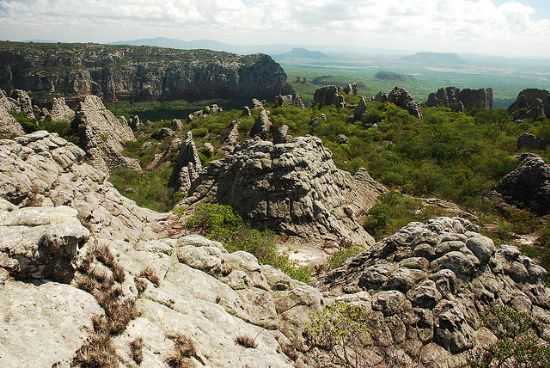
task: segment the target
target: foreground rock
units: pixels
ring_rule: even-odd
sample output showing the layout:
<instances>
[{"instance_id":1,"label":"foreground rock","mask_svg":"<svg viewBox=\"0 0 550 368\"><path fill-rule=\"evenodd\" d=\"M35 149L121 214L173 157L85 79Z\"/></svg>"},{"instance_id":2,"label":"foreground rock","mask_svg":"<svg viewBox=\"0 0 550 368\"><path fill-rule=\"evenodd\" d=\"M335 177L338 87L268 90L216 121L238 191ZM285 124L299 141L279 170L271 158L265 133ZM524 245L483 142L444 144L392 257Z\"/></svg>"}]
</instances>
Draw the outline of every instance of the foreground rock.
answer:
<instances>
[{"instance_id":1,"label":"foreground rock","mask_svg":"<svg viewBox=\"0 0 550 368\"><path fill-rule=\"evenodd\" d=\"M368 251L347 261L345 265L324 276L319 286L325 290L325 296L333 301L353 302L365 307L370 315L368 323L371 345L367 346L373 353L374 361L383 357L397 357L401 366L436 367L449 367L468 366L468 359L472 350L497 339L492 332L482 326L481 316L494 305L506 305L533 316L539 337L548 339L548 321L550 317L550 290L544 287L545 270L526 257L522 256L517 248L509 246L495 247L492 241L476 232L477 228L468 221L458 218L438 218L424 223L411 223L393 235L378 243Z\"/></svg>"},{"instance_id":2,"label":"foreground rock","mask_svg":"<svg viewBox=\"0 0 550 368\"><path fill-rule=\"evenodd\" d=\"M81 145L90 157L94 166L106 172L110 172L111 169L118 168L128 168L136 170L141 170L138 160L125 157L122 153L124 149L123 145L136 140L131 128L125 122L120 120L104 106L101 98L94 96L86 96L80 104L80 108L77 117L77 122L81 141Z\"/></svg>"},{"instance_id":3,"label":"foreground rock","mask_svg":"<svg viewBox=\"0 0 550 368\"><path fill-rule=\"evenodd\" d=\"M520 92L515 102L510 106L508 110L513 116L517 120L529 119L534 120L539 119L550 118L550 92L546 90L534 89L526 89Z\"/></svg>"},{"instance_id":4,"label":"foreground rock","mask_svg":"<svg viewBox=\"0 0 550 368\"><path fill-rule=\"evenodd\" d=\"M542 158L534 154L527 153L521 155L519 159L519 165L511 172L504 177L497 185L496 189L503 196L505 200L521 207L526 207L539 214L544 215L550 213L550 165L544 162Z\"/></svg>"},{"instance_id":5,"label":"foreground rock","mask_svg":"<svg viewBox=\"0 0 550 368\"><path fill-rule=\"evenodd\" d=\"M4 105L0 104L0 139L10 139L24 134L24 131L22 127L10 113L10 111L6 109Z\"/></svg>"},{"instance_id":6,"label":"foreground rock","mask_svg":"<svg viewBox=\"0 0 550 368\"><path fill-rule=\"evenodd\" d=\"M0 87L10 90L20 88L28 90L44 97L44 104L50 97L60 95L71 98L94 94L103 97L107 102L130 98L137 99L171 99L204 100L216 98L248 98L257 97L272 100L276 95L293 93L287 82L287 76L282 67L269 56L261 54L242 56L228 53L205 50L181 50L151 47L113 46L94 44L44 44L0 42L0 62L4 72L0 74Z\"/></svg>"},{"instance_id":7,"label":"foreground rock","mask_svg":"<svg viewBox=\"0 0 550 368\"><path fill-rule=\"evenodd\" d=\"M419 119L423 118L421 107L417 104L412 96L403 88L395 87L391 92L387 94L379 93L374 99L379 102L389 102L394 104L401 108L406 110L413 116Z\"/></svg>"},{"instance_id":8,"label":"foreground rock","mask_svg":"<svg viewBox=\"0 0 550 368\"><path fill-rule=\"evenodd\" d=\"M211 164L193 185L189 196L183 203L192 204L201 201L209 201L232 205L243 217L260 227L268 227L280 232L295 236L337 243L372 244L374 239L362 228L361 218L374 203L378 195L385 191L384 187L377 183L363 170L354 176L347 172L337 169L329 152L317 137L307 136L297 138L287 143L277 144L259 139L249 140L237 147L233 153L224 159Z\"/></svg>"},{"instance_id":9,"label":"foreground rock","mask_svg":"<svg viewBox=\"0 0 550 368\"><path fill-rule=\"evenodd\" d=\"M493 107L493 91L491 88L479 89L461 89L454 87L447 87L440 89L436 92L429 95L426 105L432 107L441 106L450 108L456 112L474 111L481 110L491 110Z\"/></svg>"},{"instance_id":10,"label":"foreground rock","mask_svg":"<svg viewBox=\"0 0 550 368\"><path fill-rule=\"evenodd\" d=\"M100 290L93 289L93 278L112 290L108 303L122 297L133 309L131 319L117 327L118 333L104 336L111 349L110 356L120 368L137 366L129 346L132 341L142 338L142 367L163 367L176 349L174 335L184 335L195 345L196 353L184 361L191 366L224 367L293 367L294 363L281 351L299 337L310 312L321 307L322 297L317 289L294 280L269 266L260 265L252 255L244 252L228 253L221 244L196 235L167 237L163 229L168 216L141 208L119 194L106 179L106 174L84 162L85 152L54 134L38 132L15 139L0 141L0 232L10 236L0 246L0 346L0 367L68 368L72 366L76 355L94 335L92 317L107 314L109 306ZM246 348L234 342L239 335L255 340L256 348ZM60 278L51 270L63 270ZM124 319L126 315L117 314L117 318Z\"/></svg>"}]
</instances>

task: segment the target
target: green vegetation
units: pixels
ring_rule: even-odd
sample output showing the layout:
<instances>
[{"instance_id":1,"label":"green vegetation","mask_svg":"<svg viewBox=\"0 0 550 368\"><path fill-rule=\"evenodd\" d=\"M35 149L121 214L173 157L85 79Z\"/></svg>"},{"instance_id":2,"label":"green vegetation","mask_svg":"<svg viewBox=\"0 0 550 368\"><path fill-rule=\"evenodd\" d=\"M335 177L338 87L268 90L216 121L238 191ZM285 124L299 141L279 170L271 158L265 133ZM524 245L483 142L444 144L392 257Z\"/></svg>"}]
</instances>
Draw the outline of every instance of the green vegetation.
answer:
<instances>
[{"instance_id":1,"label":"green vegetation","mask_svg":"<svg viewBox=\"0 0 550 368\"><path fill-rule=\"evenodd\" d=\"M205 235L209 238L223 243L226 249L230 252L241 250L255 255L261 264L270 264L286 273L293 278L305 282L309 282L311 278L311 270L306 267L301 267L294 264L290 261L286 255L278 254L275 235L271 232L267 230L263 230L253 229L235 212L231 206L214 204L200 204L194 211L192 216L186 220L186 227L191 230Z\"/></svg>"},{"instance_id":2,"label":"green vegetation","mask_svg":"<svg viewBox=\"0 0 550 368\"><path fill-rule=\"evenodd\" d=\"M60 136L73 143L79 145L79 138L77 129L69 122L65 121L53 121L47 120L40 122L28 118L25 113L17 113L13 115L15 118L21 125L26 133L30 133L41 130L45 130L52 133L56 133Z\"/></svg>"},{"instance_id":3,"label":"green vegetation","mask_svg":"<svg viewBox=\"0 0 550 368\"><path fill-rule=\"evenodd\" d=\"M371 339L367 328L369 319L367 309L360 305L345 303L334 303L313 314L304 331L305 342L313 354L319 354L319 358L315 359L319 367L333 367L356 368L365 367L365 363L369 361L368 353L365 348L366 342ZM323 356L327 356L329 361L323 360Z\"/></svg>"},{"instance_id":4,"label":"green vegetation","mask_svg":"<svg viewBox=\"0 0 550 368\"><path fill-rule=\"evenodd\" d=\"M348 259L357 255L366 250L366 248L359 246L349 246L339 250L334 254L330 256L327 262L326 266L327 270L331 270L339 267L343 265Z\"/></svg>"},{"instance_id":5,"label":"green vegetation","mask_svg":"<svg viewBox=\"0 0 550 368\"><path fill-rule=\"evenodd\" d=\"M539 339L534 330L534 322L530 315L526 313L519 312L512 308L504 306L498 306L492 308L484 315L483 320L484 325L498 337L498 341L487 348L481 351L474 353L470 360L471 367L480 368L500 367L505 368L541 368L550 366L550 346L545 342Z\"/></svg>"},{"instance_id":6,"label":"green vegetation","mask_svg":"<svg viewBox=\"0 0 550 368\"><path fill-rule=\"evenodd\" d=\"M225 101L215 100L209 100L193 102L182 100L142 101L134 101L127 100L109 104L106 107L113 112L117 116L125 116L128 118L138 115L143 123L148 120L155 122L161 120L182 119L186 119L188 114L194 111L200 110L205 106L215 103L223 104Z\"/></svg>"}]
</instances>

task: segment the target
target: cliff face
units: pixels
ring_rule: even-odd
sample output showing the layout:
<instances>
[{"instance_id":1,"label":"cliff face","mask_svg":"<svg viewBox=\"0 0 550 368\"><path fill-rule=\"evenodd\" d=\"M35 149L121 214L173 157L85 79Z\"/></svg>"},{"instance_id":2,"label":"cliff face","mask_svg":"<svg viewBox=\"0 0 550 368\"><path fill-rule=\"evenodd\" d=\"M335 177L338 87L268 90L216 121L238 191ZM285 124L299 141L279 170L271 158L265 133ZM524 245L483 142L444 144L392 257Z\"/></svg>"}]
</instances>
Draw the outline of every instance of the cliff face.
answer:
<instances>
[{"instance_id":1,"label":"cliff face","mask_svg":"<svg viewBox=\"0 0 550 368\"><path fill-rule=\"evenodd\" d=\"M286 73L271 57L262 54L243 56L228 53L205 50L180 50L148 47L112 46L92 44L38 44L5 42L0 44L0 88L9 89L21 89L32 91L34 98L44 98L54 95L62 95L68 97L93 94L101 96L108 102L126 98L145 99L169 99L248 98L255 97L271 99L280 94L289 92Z\"/></svg>"}]
</instances>

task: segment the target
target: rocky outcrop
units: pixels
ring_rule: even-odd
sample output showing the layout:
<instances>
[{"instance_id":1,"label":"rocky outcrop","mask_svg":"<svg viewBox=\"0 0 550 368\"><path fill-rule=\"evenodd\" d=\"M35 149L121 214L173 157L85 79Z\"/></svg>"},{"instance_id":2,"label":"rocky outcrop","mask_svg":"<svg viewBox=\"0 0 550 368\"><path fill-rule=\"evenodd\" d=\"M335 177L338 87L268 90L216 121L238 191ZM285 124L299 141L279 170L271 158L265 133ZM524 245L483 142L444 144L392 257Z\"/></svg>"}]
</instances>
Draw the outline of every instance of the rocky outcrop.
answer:
<instances>
[{"instance_id":1,"label":"rocky outcrop","mask_svg":"<svg viewBox=\"0 0 550 368\"><path fill-rule=\"evenodd\" d=\"M305 105L301 96L299 95L294 94L290 95L280 95L276 96L274 101L275 107L279 107L285 105L289 105L298 107L304 110L305 106Z\"/></svg>"},{"instance_id":2,"label":"rocky outcrop","mask_svg":"<svg viewBox=\"0 0 550 368\"><path fill-rule=\"evenodd\" d=\"M135 99L175 99L202 100L214 98L250 98L255 97L273 99L276 95L293 93L287 82L287 76L282 67L269 56L262 54L243 56L228 53L205 50L181 50L150 47L112 46L93 44L42 44L1 42L0 47L0 87L9 90L20 88L32 92L34 97L46 101L52 96L78 97L84 95L98 95L108 101L130 98Z\"/></svg>"},{"instance_id":3,"label":"rocky outcrop","mask_svg":"<svg viewBox=\"0 0 550 368\"><path fill-rule=\"evenodd\" d=\"M259 139L249 140L237 147L233 153L222 160L212 163L192 186L191 195L182 202L192 204L202 201L209 201L232 205L245 218L257 226L270 228L285 234L336 243L373 244L373 239L361 226L361 217L374 203L379 194L385 191L384 187L373 180L364 170L354 176L347 172L337 169L328 150L324 148L319 138L308 136L296 138L284 144L277 144Z\"/></svg>"},{"instance_id":4,"label":"rocky outcrop","mask_svg":"<svg viewBox=\"0 0 550 368\"><path fill-rule=\"evenodd\" d=\"M210 115L216 114L223 111L223 108L216 104L211 104L213 105L206 106L202 109L191 113L188 116L188 120L191 121L198 119L205 118L209 116Z\"/></svg>"},{"instance_id":5,"label":"rocky outcrop","mask_svg":"<svg viewBox=\"0 0 550 368\"><path fill-rule=\"evenodd\" d=\"M171 181L172 186L175 190L186 195L191 187L193 181L197 179L202 169L202 166L198 152L193 139L192 133L189 131L185 140L181 146L172 174Z\"/></svg>"},{"instance_id":6,"label":"rocky outcrop","mask_svg":"<svg viewBox=\"0 0 550 368\"><path fill-rule=\"evenodd\" d=\"M550 165L544 162L542 158L534 154L526 153L519 156L519 165L511 172L504 177L497 185L496 189L504 198L508 202L518 205L522 207L526 207L539 214L544 215L550 213Z\"/></svg>"},{"instance_id":7,"label":"rocky outcrop","mask_svg":"<svg viewBox=\"0 0 550 368\"><path fill-rule=\"evenodd\" d=\"M356 121L360 121L367 110L366 98L365 97L361 97L358 105L355 109L351 120L352 122Z\"/></svg>"},{"instance_id":8,"label":"rocky outcrop","mask_svg":"<svg viewBox=\"0 0 550 368\"><path fill-rule=\"evenodd\" d=\"M22 127L11 114L9 110L8 111L4 105L0 103L0 139L10 139L24 134L24 131Z\"/></svg>"},{"instance_id":9,"label":"rocky outcrop","mask_svg":"<svg viewBox=\"0 0 550 368\"><path fill-rule=\"evenodd\" d=\"M539 138L533 134L525 132L518 139L517 143L517 147L519 150L524 149L544 150L546 147L550 146L550 140L542 138Z\"/></svg>"},{"instance_id":10,"label":"rocky outcrop","mask_svg":"<svg viewBox=\"0 0 550 368\"><path fill-rule=\"evenodd\" d=\"M550 92L546 90L534 89L526 89L520 92L515 102L510 106L508 110L516 120L522 120L526 119L535 120L539 119L550 118Z\"/></svg>"},{"instance_id":11,"label":"rocky outcrop","mask_svg":"<svg viewBox=\"0 0 550 368\"><path fill-rule=\"evenodd\" d=\"M340 90L337 86L333 85L328 85L317 89L314 94L313 103L319 107L328 106L335 106L339 108L345 107L345 101L344 97L340 94Z\"/></svg>"},{"instance_id":12,"label":"rocky outcrop","mask_svg":"<svg viewBox=\"0 0 550 368\"><path fill-rule=\"evenodd\" d=\"M61 97L57 98L55 96L52 100L50 110L49 108L48 118L53 121L64 121L71 122L74 118L76 114L65 102L65 98Z\"/></svg>"},{"instance_id":13,"label":"rocky outcrop","mask_svg":"<svg viewBox=\"0 0 550 368\"><path fill-rule=\"evenodd\" d=\"M239 142L240 137L239 133L239 129L240 121L237 119L232 121L226 128L222 134L221 141L222 149L227 152L233 152L234 148Z\"/></svg>"},{"instance_id":14,"label":"rocky outcrop","mask_svg":"<svg viewBox=\"0 0 550 368\"><path fill-rule=\"evenodd\" d=\"M270 136L272 125L273 125L269 117L269 113L266 109L262 109L259 114L256 120L249 133L250 137L258 137L266 139Z\"/></svg>"},{"instance_id":15,"label":"rocky outcrop","mask_svg":"<svg viewBox=\"0 0 550 368\"><path fill-rule=\"evenodd\" d=\"M270 266L260 265L254 256L244 252L228 253L221 244L196 235L174 234L168 238L165 228L170 223L166 215L141 208L119 194L106 179L106 174L86 163L84 151L53 134L38 132L15 139L0 141L0 233L9 235L10 241L0 245L0 367L69 368L78 351L94 348L93 342L101 331L93 332L98 316L105 315L112 307L101 292L93 289L95 280L114 286L111 298L122 297L133 310L132 316L126 323L117 325L117 334L104 335L109 345L111 357L120 366L135 367L130 347L132 341L142 339L142 367L163 367L176 348L173 336L182 334L192 342L197 352L186 361L194 366L221 367L260 367L289 368L295 365L282 351L298 338L310 312L321 307L323 302L319 290L292 279ZM255 340L256 347L247 349L234 342L239 335ZM52 270L73 271L75 278L56 277ZM47 236L47 244L36 243L41 234ZM28 280L22 276L27 274L40 280ZM117 318L124 319L128 315L116 314ZM116 263L116 273L110 267ZM126 308L120 313L131 313Z\"/></svg>"},{"instance_id":16,"label":"rocky outcrop","mask_svg":"<svg viewBox=\"0 0 550 368\"><path fill-rule=\"evenodd\" d=\"M521 255L517 248L504 245L497 249L490 239L479 234L477 228L468 221L458 218L437 218L424 223L411 223L362 254L347 261L345 265L325 275L319 285L329 302L333 301L348 302L363 306L368 311L368 331L370 344L365 348L373 350L373 360L388 356L399 357L400 366L430 367L467 366L470 353L484 343L497 340L493 333L482 325L482 315L495 305L505 305L534 316L538 337L548 339L548 322L550 315L550 290L544 287L545 270L530 259Z\"/></svg>"},{"instance_id":17,"label":"rocky outcrop","mask_svg":"<svg viewBox=\"0 0 550 368\"><path fill-rule=\"evenodd\" d=\"M403 109L407 110L410 114L419 119L423 119L422 111L419 105L415 101L413 97L403 88L396 87L388 94L384 94L380 93L375 97L376 101L381 102L389 102L394 104Z\"/></svg>"},{"instance_id":18,"label":"rocky outcrop","mask_svg":"<svg viewBox=\"0 0 550 368\"><path fill-rule=\"evenodd\" d=\"M15 89L11 94L11 98L12 97L17 107L20 112L25 114L27 118L35 120L35 117L33 107L32 100L28 92L19 89Z\"/></svg>"},{"instance_id":19,"label":"rocky outcrop","mask_svg":"<svg viewBox=\"0 0 550 368\"><path fill-rule=\"evenodd\" d=\"M123 145L135 140L134 134L129 126L125 124L111 113L104 105L100 97L96 96L86 96L81 103L77 116L77 124L80 136L81 145L89 156L92 161L94 166L108 172L112 169L120 167L128 168L140 171L139 161L125 157L122 153L124 149Z\"/></svg>"},{"instance_id":20,"label":"rocky outcrop","mask_svg":"<svg viewBox=\"0 0 550 368\"><path fill-rule=\"evenodd\" d=\"M491 88L481 89L461 89L454 87L448 87L440 89L436 92L429 95L426 105L432 107L439 106L448 107L457 112L484 110L491 110L493 107L493 91Z\"/></svg>"}]
</instances>

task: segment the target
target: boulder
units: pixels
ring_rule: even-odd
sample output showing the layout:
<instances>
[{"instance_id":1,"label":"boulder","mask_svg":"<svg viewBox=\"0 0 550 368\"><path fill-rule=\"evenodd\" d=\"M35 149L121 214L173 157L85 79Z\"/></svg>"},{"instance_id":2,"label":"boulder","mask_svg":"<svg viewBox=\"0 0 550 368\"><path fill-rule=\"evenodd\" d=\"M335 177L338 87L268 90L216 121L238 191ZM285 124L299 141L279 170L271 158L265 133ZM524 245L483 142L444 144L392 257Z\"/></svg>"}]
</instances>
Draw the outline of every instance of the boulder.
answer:
<instances>
[{"instance_id":1,"label":"boulder","mask_svg":"<svg viewBox=\"0 0 550 368\"><path fill-rule=\"evenodd\" d=\"M22 127L11 114L4 105L0 104L0 139L11 139L24 134L24 131Z\"/></svg>"},{"instance_id":2,"label":"boulder","mask_svg":"<svg viewBox=\"0 0 550 368\"><path fill-rule=\"evenodd\" d=\"M154 139L159 140L163 140L174 135L175 133L172 129L164 127L156 131L151 134L151 137Z\"/></svg>"},{"instance_id":3,"label":"boulder","mask_svg":"<svg viewBox=\"0 0 550 368\"><path fill-rule=\"evenodd\" d=\"M287 125L283 125L283 126L276 128L273 134L273 143L276 144L287 143L288 139L288 132L289 128Z\"/></svg>"},{"instance_id":4,"label":"boulder","mask_svg":"<svg viewBox=\"0 0 550 368\"><path fill-rule=\"evenodd\" d=\"M141 169L138 160L127 158L122 153L124 149L124 144L135 141L135 138L131 128L115 117L116 116L105 107L100 97L89 95L84 98L80 105L76 119L80 137L81 145L89 156L94 166L109 173L111 169L122 167L140 171Z\"/></svg>"},{"instance_id":5,"label":"boulder","mask_svg":"<svg viewBox=\"0 0 550 368\"><path fill-rule=\"evenodd\" d=\"M512 171L500 180L495 189L503 196L505 200L521 207L525 207L539 214L544 215L550 213L550 165L544 162L542 158L534 154L526 153L519 156L519 165Z\"/></svg>"},{"instance_id":6,"label":"boulder","mask_svg":"<svg viewBox=\"0 0 550 368\"><path fill-rule=\"evenodd\" d=\"M313 103L319 107L328 106L333 106L342 107L342 103L346 104L345 103L343 96L341 96L340 92L337 86L333 85L327 85L329 86L324 86L316 90L314 94Z\"/></svg>"},{"instance_id":7,"label":"boulder","mask_svg":"<svg viewBox=\"0 0 550 368\"><path fill-rule=\"evenodd\" d=\"M189 196L181 203L189 205L201 201L208 201L231 205L245 218L257 226L270 228L290 235L339 243L348 242L355 244L372 244L374 239L360 225L360 218L373 204L378 195L386 190L383 186L377 183L362 169L354 176L347 172L337 169L329 152L315 136L297 137L285 144L276 144L258 139L249 140L238 146L232 154L224 159L211 164L194 183Z\"/></svg>"}]
</instances>

